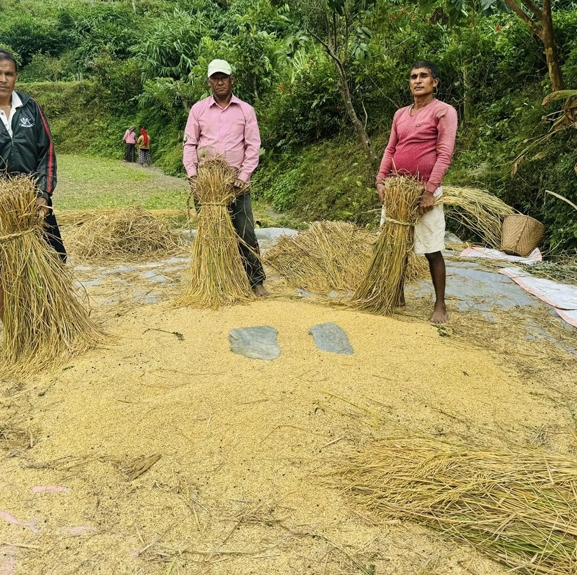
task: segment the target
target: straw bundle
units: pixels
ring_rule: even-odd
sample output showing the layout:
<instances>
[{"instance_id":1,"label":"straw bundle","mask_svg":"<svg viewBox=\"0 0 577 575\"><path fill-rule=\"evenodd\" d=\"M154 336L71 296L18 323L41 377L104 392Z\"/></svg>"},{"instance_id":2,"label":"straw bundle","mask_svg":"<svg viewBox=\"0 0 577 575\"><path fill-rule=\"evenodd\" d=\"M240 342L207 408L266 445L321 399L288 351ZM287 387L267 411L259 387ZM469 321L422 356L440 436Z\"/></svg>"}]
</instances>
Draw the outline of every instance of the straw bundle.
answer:
<instances>
[{"instance_id":1,"label":"straw bundle","mask_svg":"<svg viewBox=\"0 0 577 575\"><path fill-rule=\"evenodd\" d=\"M338 483L356 502L388 518L413 520L472 544L491 557L514 569L516 573L558 575L574 575L577 571L577 460L546 454L542 451L517 449L509 451L491 449L479 450L422 439L380 441L358 453L337 473Z\"/></svg>"},{"instance_id":2,"label":"straw bundle","mask_svg":"<svg viewBox=\"0 0 577 575\"><path fill-rule=\"evenodd\" d=\"M100 213L96 211L89 215L82 224L68 231L66 238L71 254L82 260L88 259L92 261L96 259L131 258L138 257L160 251L171 251L177 247L177 243L164 222L141 207L135 206Z\"/></svg>"},{"instance_id":3,"label":"straw bundle","mask_svg":"<svg viewBox=\"0 0 577 575\"><path fill-rule=\"evenodd\" d=\"M294 236L282 236L276 245L267 252L265 262L275 268L291 285L319 293L326 293L332 290L347 291L355 289L366 270L376 237L370 232L351 223L323 221L313 223L309 229Z\"/></svg>"},{"instance_id":4,"label":"straw bundle","mask_svg":"<svg viewBox=\"0 0 577 575\"><path fill-rule=\"evenodd\" d=\"M177 305L187 305L205 308L214 308L250 300L253 294L243 266L238 244L239 238L234 229L228 210L228 206L239 192L232 186L236 174L223 158L215 157L205 159L198 174L195 194L199 204L197 235L193 244L191 264L189 270L190 275L186 292L177 301Z\"/></svg>"},{"instance_id":5,"label":"straw bundle","mask_svg":"<svg viewBox=\"0 0 577 575\"><path fill-rule=\"evenodd\" d=\"M385 179L387 215L374 250L374 254L366 275L353 295L352 302L356 308L379 313L390 314L400 301L403 291L409 254L412 250L414 238L414 225L417 219L419 201L423 191L423 184L412 178L403 176Z\"/></svg>"},{"instance_id":6,"label":"straw bundle","mask_svg":"<svg viewBox=\"0 0 577 575\"><path fill-rule=\"evenodd\" d=\"M499 250L501 246L501 231L502 221L505 216L514 214L515 210L498 198L485 190L475 188L448 186L443 186L443 195L436 199L436 204L444 205L450 208L446 212L447 216L478 235L485 245Z\"/></svg>"},{"instance_id":7,"label":"straw bundle","mask_svg":"<svg viewBox=\"0 0 577 575\"><path fill-rule=\"evenodd\" d=\"M293 236L282 236L277 244L266 253L265 262L275 268L287 281L290 285L318 293L327 293L333 290L340 291L354 291L360 284L368 268L377 238L376 234L353 224L345 222L322 221L313 223L310 228ZM428 272L428 266L426 260L411 254L407 271L407 281L413 281L425 277Z\"/></svg>"},{"instance_id":8,"label":"straw bundle","mask_svg":"<svg viewBox=\"0 0 577 575\"><path fill-rule=\"evenodd\" d=\"M43 239L43 217L38 213L34 181L26 176L11 179L0 178L0 284L4 293L2 365L5 369L17 368L32 371L53 364L56 360L87 349L102 339L102 333L89 317L89 313L79 298L72 275L62 263L58 255Z\"/></svg>"}]
</instances>

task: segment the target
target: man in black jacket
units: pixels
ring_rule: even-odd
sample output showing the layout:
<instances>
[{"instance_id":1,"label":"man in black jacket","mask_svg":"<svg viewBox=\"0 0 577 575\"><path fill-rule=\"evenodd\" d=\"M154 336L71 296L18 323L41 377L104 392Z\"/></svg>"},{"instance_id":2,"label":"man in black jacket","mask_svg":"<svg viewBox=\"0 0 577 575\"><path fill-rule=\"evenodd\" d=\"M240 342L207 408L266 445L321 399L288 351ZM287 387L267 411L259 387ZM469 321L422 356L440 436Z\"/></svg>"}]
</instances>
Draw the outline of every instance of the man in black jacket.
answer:
<instances>
[{"instance_id":1,"label":"man in black jacket","mask_svg":"<svg viewBox=\"0 0 577 575\"><path fill-rule=\"evenodd\" d=\"M56 185L56 159L50 129L41 109L37 102L27 94L16 92L14 88L18 77L16 60L10 52L0 49L0 175L31 174L36 180L39 209L43 211L46 225L45 234L46 240L58 253L63 261L66 261L66 254L57 223L52 210L52 194ZM0 293L0 313L2 306L3 294Z\"/></svg>"}]
</instances>

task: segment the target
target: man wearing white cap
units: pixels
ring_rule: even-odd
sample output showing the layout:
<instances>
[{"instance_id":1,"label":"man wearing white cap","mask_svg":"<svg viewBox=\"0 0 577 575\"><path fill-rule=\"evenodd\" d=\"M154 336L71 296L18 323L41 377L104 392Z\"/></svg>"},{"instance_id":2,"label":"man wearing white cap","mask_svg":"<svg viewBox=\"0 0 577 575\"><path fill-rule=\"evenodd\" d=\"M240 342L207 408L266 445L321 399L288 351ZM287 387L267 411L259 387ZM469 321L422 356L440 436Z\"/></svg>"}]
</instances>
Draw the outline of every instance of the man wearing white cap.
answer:
<instances>
[{"instance_id":1,"label":"man wearing white cap","mask_svg":"<svg viewBox=\"0 0 577 575\"><path fill-rule=\"evenodd\" d=\"M229 208L234 227L241 240L239 244L244 266L252 288L257 296L263 297L269 295L263 285L266 276L258 256L259 248L255 233L249 188L251 175L259 164L260 136L255 112L253 108L233 95L232 89L234 78L230 64L223 60L213 60L208 67L208 82L213 95L196 103L192 108L185 128L183 162L194 191L199 164L199 159L203 156L223 156L229 164L237 173L234 186L247 191L237 196Z\"/></svg>"}]
</instances>

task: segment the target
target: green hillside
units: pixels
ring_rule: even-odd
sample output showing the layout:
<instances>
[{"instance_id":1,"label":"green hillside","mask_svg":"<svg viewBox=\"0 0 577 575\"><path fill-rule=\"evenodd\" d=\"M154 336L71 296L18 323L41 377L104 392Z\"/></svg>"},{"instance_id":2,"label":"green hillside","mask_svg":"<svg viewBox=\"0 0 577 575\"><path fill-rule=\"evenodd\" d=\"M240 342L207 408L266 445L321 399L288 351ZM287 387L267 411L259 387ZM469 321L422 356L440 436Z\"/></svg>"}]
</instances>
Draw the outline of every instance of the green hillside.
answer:
<instances>
[{"instance_id":1,"label":"green hillside","mask_svg":"<svg viewBox=\"0 0 577 575\"><path fill-rule=\"evenodd\" d=\"M278 208L302 219L343 218L369 225L376 221L375 166L359 143L339 85L337 66L325 48L327 24L334 25L333 35L353 107L373 142L376 158L382 154L395 109L410 102L406 79L413 61L425 58L437 62L442 76L439 97L455 106L461 119L456 153L448 178L452 183L485 186L516 207L546 223L549 252L573 252L577 246L577 213L568 205L544 194L548 188L577 203L577 131L568 118L566 129L539 143L552 125L541 117L560 110L561 101L542 108L543 97L551 91L552 76L547 64L544 44L517 15L492 2L425 2L370 0L299 0L289 3L271 0L0 0L0 44L14 51L21 65L20 87L36 96L47 110L59 151L121 158L123 132L129 124L146 126L154 140L153 162L169 174L181 174L181 141L189 107L207 93L206 65L214 57L226 58L235 66L237 95L256 106L263 140L262 163L255 177L255 192ZM564 87L577 89L577 4L559 1L552 5L558 62ZM532 142L537 143L517 166L515 177L511 176L514 160Z\"/></svg>"}]
</instances>

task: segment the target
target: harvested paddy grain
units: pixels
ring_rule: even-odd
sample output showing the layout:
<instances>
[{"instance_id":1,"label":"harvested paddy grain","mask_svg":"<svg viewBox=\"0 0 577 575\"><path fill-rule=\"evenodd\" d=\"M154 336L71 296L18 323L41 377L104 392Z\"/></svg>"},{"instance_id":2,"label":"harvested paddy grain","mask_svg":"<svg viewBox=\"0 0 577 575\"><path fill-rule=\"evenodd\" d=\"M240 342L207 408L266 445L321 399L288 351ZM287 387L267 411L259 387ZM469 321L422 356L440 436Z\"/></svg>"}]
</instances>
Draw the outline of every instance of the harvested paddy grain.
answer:
<instances>
[{"instance_id":1,"label":"harvested paddy grain","mask_svg":"<svg viewBox=\"0 0 577 575\"><path fill-rule=\"evenodd\" d=\"M194 306L204 308L215 308L249 301L253 295L242 261L238 243L240 239L236 233L228 209L230 204L241 191L233 186L235 172L222 157L205 158L200 168L196 182L195 197L199 204L197 234L192 249L192 256L188 274L186 291L175 303L179 306Z\"/></svg>"},{"instance_id":2,"label":"harvested paddy grain","mask_svg":"<svg viewBox=\"0 0 577 575\"><path fill-rule=\"evenodd\" d=\"M348 222L334 221L322 221L311 224L310 228L294 236L282 236L276 245L268 251L265 257L265 263L276 269L283 278L292 286L308 290L315 293L325 294L333 290L349 292L358 288L368 268L378 238L375 233ZM429 272L425 258L410 253L406 280L410 282L425 278Z\"/></svg>"},{"instance_id":3,"label":"harvested paddy grain","mask_svg":"<svg viewBox=\"0 0 577 575\"><path fill-rule=\"evenodd\" d=\"M172 252L178 247L178 242L164 221L139 206L111 210L97 211L84 213L79 223L67 231L66 236L67 244L72 255L80 260L89 261L119 259L132 259L160 252Z\"/></svg>"},{"instance_id":4,"label":"harvested paddy grain","mask_svg":"<svg viewBox=\"0 0 577 575\"><path fill-rule=\"evenodd\" d=\"M394 439L367 446L351 457L337 473L337 483L356 503L388 519L407 519L441 531L459 540L471 543L491 558L525 575L573 575L577 566L577 461L572 458L512 446L508 449L479 449L426 439Z\"/></svg>"},{"instance_id":5,"label":"harvested paddy grain","mask_svg":"<svg viewBox=\"0 0 577 575\"><path fill-rule=\"evenodd\" d=\"M524 440L536 425L573 425L569 411L552 410L549 402L538 395L539 385L495 361L495 355L453 337L440 337L437 330L423 322L411 322L299 302L271 300L217 310L140 305L121 317L112 317L108 327L118 344L88 352L55 374L41 374L29 388L31 401L26 423L38 427L35 446L17 457L0 459L0 477L9 477L11 486L1 489L2 508L25 523L37 519L40 536L22 527L0 523L3 540L41 548L23 548L18 558L18 569L27 575L92 572L153 575L168 571L194 574L200 567L216 575L255 573L286 575L294 565L303 573L309 565L327 566L326 573L361 573L359 566L375 565L375 573L391 575L421 573L429 560L437 559L439 575L504 575L506 569L482 557L471 548L407 522L383 523L318 479L351 448L359 447L395 426L432 433ZM268 324L279 330L280 359L267 362L252 360L231 353L228 340L230 328ZM343 356L318 351L308 331L312 325L335 321L347 334L356 354ZM163 456L132 482L117 466L145 470L153 455ZM68 492L31 495L31 486L66 486ZM524 341L527 354L542 344Z\"/></svg>"},{"instance_id":6,"label":"harvested paddy grain","mask_svg":"<svg viewBox=\"0 0 577 575\"><path fill-rule=\"evenodd\" d=\"M44 239L44 220L36 204L36 192L34 179L28 177L0 178L0 283L3 293L3 343L1 353L1 363L5 370L34 371L54 364L89 348L102 341L102 331L91 318L83 293L79 290L69 269L62 262L58 254Z\"/></svg>"}]
</instances>

